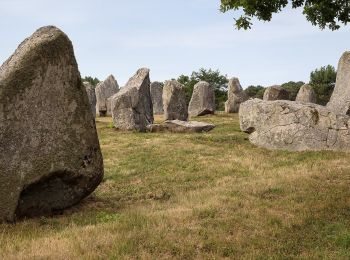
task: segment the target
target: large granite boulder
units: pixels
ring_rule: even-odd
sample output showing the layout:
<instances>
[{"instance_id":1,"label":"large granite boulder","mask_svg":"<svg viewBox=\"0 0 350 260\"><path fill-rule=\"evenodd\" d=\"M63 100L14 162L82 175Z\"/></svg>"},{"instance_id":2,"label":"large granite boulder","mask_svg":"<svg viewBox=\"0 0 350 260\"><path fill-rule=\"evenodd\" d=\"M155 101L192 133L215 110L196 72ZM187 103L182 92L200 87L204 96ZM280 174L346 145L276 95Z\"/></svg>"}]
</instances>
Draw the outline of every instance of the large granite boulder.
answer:
<instances>
[{"instance_id":1,"label":"large granite boulder","mask_svg":"<svg viewBox=\"0 0 350 260\"><path fill-rule=\"evenodd\" d=\"M248 97L241 86L241 85L238 78L232 78L229 80L228 89L228 99L225 103L225 112L228 113L235 113L239 112L240 104L248 100Z\"/></svg>"},{"instance_id":2,"label":"large granite boulder","mask_svg":"<svg viewBox=\"0 0 350 260\"><path fill-rule=\"evenodd\" d=\"M103 178L103 162L93 116L90 107L87 94L81 80L74 54L72 43L64 33L55 27L50 26L41 28L23 42L14 53L0 68L0 221L13 221L16 217L33 216L53 213L74 205L92 192L96 188Z\"/></svg>"},{"instance_id":3,"label":"large granite boulder","mask_svg":"<svg viewBox=\"0 0 350 260\"><path fill-rule=\"evenodd\" d=\"M96 116L96 97L95 90L91 83L87 82L83 82L86 92L88 96L89 101L92 113L93 113L94 119Z\"/></svg>"},{"instance_id":4,"label":"large granite boulder","mask_svg":"<svg viewBox=\"0 0 350 260\"><path fill-rule=\"evenodd\" d=\"M289 98L289 92L285 89L277 85L273 85L275 86L268 87L265 91L263 96L263 100L267 101L280 100L288 100Z\"/></svg>"},{"instance_id":5,"label":"large granite boulder","mask_svg":"<svg viewBox=\"0 0 350 260\"><path fill-rule=\"evenodd\" d=\"M241 130L250 134L249 138L252 143L259 146L270 149L279 149L296 151L311 150L350 150L350 116L338 115L324 106L309 103L309 104L290 101L263 101L259 99L253 99L245 102L241 105L239 117Z\"/></svg>"},{"instance_id":6,"label":"large granite boulder","mask_svg":"<svg viewBox=\"0 0 350 260\"><path fill-rule=\"evenodd\" d=\"M334 89L333 93L327 106L328 108L338 114L350 115L350 52L345 52L341 57L339 61L337 72L336 85Z\"/></svg>"},{"instance_id":7,"label":"large granite boulder","mask_svg":"<svg viewBox=\"0 0 350 260\"><path fill-rule=\"evenodd\" d=\"M150 92L150 86L149 69L145 68L141 68L137 72L118 93L112 96L111 100L113 121L116 128L123 130L129 130L146 131L147 125L152 124L154 119L153 118L153 110L151 97Z\"/></svg>"},{"instance_id":8,"label":"large granite boulder","mask_svg":"<svg viewBox=\"0 0 350 260\"><path fill-rule=\"evenodd\" d=\"M316 94L314 90L311 85L305 84L300 88L295 101L299 102L310 103L316 103Z\"/></svg>"},{"instance_id":9,"label":"large granite boulder","mask_svg":"<svg viewBox=\"0 0 350 260\"><path fill-rule=\"evenodd\" d=\"M174 120L179 119L177 120L187 121L188 119L188 111L186 102L186 98L184 88L180 83L175 80L170 80L172 81L166 81L164 86L163 89L163 97L164 119L167 120Z\"/></svg>"},{"instance_id":10,"label":"large granite boulder","mask_svg":"<svg viewBox=\"0 0 350 260\"><path fill-rule=\"evenodd\" d=\"M111 75L107 77L107 79L97 85L95 90L96 94L97 104L96 106L97 112L100 116L110 116L112 115L111 110L111 99L108 99L119 91L119 86L116 80L113 75Z\"/></svg>"},{"instance_id":11,"label":"large granite boulder","mask_svg":"<svg viewBox=\"0 0 350 260\"><path fill-rule=\"evenodd\" d=\"M215 95L214 90L210 85L210 84L204 81L199 81L194 87L191 99L189 105L188 109L189 115L194 116L201 116L209 114L214 114L215 110Z\"/></svg>"},{"instance_id":12,"label":"large granite boulder","mask_svg":"<svg viewBox=\"0 0 350 260\"><path fill-rule=\"evenodd\" d=\"M150 89L153 107L153 113L156 115L161 115L164 113L163 106L162 93L163 95L163 87L161 83L159 82L152 82L150 86Z\"/></svg>"},{"instance_id":13,"label":"large granite boulder","mask_svg":"<svg viewBox=\"0 0 350 260\"><path fill-rule=\"evenodd\" d=\"M203 122L191 121L172 120L168 120L161 124L157 124L149 125L147 129L151 132L164 132L183 133L191 133L208 132L215 128L215 125Z\"/></svg>"}]
</instances>

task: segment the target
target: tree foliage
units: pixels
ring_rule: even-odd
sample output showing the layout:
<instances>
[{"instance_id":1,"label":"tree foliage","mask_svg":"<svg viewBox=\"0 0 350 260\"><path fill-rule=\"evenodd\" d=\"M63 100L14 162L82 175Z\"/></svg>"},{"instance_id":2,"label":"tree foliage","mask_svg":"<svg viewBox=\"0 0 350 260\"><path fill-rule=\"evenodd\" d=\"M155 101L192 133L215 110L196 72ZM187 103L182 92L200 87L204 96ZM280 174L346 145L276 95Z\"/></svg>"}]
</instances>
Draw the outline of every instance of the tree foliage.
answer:
<instances>
[{"instance_id":1,"label":"tree foliage","mask_svg":"<svg viewBox=\"0 0 350 260\"><path fill-rule=\"evenodd\" d=\"M350 5L349 0L221 0L220 11L225 12L232 10L243 10L244 14L235 20L235 24L238 29L250 29L252 24L251 20L255 16L258 20L265 21L271 21L273 14L280 12L287 7L288 3L291 3L292 8L303 8L303 13L306 17L308 21L322 29L328 28L332 30L336 30L339 29L341 24L346 25L350 20Z\"/></svg>"},{"instance_id":2,"label":"tree foliage","mask_svg":"<svg viewBox=\"0 0 350 260\"><path fill-rule=\"evenodd\" d=\"M256 98L263 99L264 91L265 93L265 88L263 86L257 85L259 86L250 86L248 87L244 90L248 97L251 98Z\"/></svg>"},{"instance_id":3,"label":"tree foliage","mask_svg":"<svg viewBox=\"0 0 350 260\"><path fill-rule=\"evenodd\" d=\"M87 77L82 78L83 83L85 81L89 82L95 87L100 81L99 79L95 77L96 78L94 78L90 76L85 76Z\"/></svg>"},{"instance_id":4,"label":"tree foliage","mask_svg":"<svg viewBox=\"0 0 350 260\"><path fill-rule=\"evenodd\" d=\"M198 71L194 71L190 76L182 75L178 77L177 81L184 85L186 94L187 103L189 103L193 92L193 88L195 84L196 84L200 81L206 81L214 88L216 105L218 110L224 110L224 104L227 99L227 86L228 80L226 75L221 75L219 70L206 69L202 68Z\"/></svg>"},{"instance_id":5,"label":"tree foliage","mask_svg":"<svg viewBox=\"0 0 350 260\"><path fill-rule=\"evenodd\" d=\"M285 89L289 92L289 100L295 101L297 95L299 91L299 90L305 83L301 81L297 82L292 81L285 83L280 86Z\"/></svg>"},{"instance_id":6,"label":"tree foliage","mask_svg":"<svg viewBox=\"0 0 350 260\"><path fill-rule=\"evenodd\" d=\"M326 105L329 100L334 88L336 80L336 75L337 75L336 71L334 67L330 65L328 65L315 70L310 74L310 84L314 89L316 93L317 99L317 103L322 105Z\"/></svg>"}]
</instances>

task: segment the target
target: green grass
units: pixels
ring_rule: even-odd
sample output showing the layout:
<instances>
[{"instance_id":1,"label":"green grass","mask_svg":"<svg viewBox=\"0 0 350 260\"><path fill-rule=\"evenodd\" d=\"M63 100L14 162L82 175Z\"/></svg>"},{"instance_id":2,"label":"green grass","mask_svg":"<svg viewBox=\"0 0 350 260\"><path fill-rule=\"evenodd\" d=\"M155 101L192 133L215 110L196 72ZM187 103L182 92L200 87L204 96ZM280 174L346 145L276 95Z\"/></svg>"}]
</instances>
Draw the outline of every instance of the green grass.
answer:
<instances>
[{"instance_id":1,"label":"green grass","mask_svg":"<svg viewBox=\"0 0 350 260\"><path fill-rule=\"evenodd\" d=\"M270 151L254 146L247 141L248 136L240 131L237 115L219 115L194 119L213 123L218 126L211 132L198 134L142 133L126 133L111 128L111 118L97 118L97 124L105 167L105 178L94 194L78 205L65 211L63 215L45 218L22 220L15 224L0 224L0 259L107 259L162 259L166 258L187 259L220 259L224 258L269 259L350 259L350 157L348 152L302 152Z\"/></svg>"}]
</instances>

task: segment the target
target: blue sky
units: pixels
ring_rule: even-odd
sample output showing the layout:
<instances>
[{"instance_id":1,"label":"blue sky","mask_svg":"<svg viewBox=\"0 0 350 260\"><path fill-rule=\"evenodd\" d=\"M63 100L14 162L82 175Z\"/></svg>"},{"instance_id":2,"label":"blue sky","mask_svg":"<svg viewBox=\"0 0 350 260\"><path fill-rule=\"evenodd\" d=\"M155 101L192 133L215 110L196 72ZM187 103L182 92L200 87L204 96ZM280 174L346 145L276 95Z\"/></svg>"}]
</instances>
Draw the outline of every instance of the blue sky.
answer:
<instances>
[{"instance_id":1,"label":"blue sky","mask_svg":"<svg viewBox=\"0 0 350 260\"><path fill-rule=\"evenodd\" d=\"M149 67L151 71L151 80L161 81L177 77L181 74L188 74L202 67L217 69L231 77L238 77L243 87L260 84L266 86L283 83L292 80L308 81L310 72L316 68L329 64L336 66L342 53L350 48L350 26L345 27L335 33L328 30L322 31L308 23L300 10L286 10L274 17L271 23L255 22L253 29L248 31L237 31L233 26L234 12L223 14L219 12L219 0L99 0L0 0L0 59L1 63L9 57L24 38L30 35L38 28L45 25L55 25L64 31L73 42L76 56L82 76L90 75L103 79L113 73L121 86L141 67Z\"/></svg>"}]
</instances>

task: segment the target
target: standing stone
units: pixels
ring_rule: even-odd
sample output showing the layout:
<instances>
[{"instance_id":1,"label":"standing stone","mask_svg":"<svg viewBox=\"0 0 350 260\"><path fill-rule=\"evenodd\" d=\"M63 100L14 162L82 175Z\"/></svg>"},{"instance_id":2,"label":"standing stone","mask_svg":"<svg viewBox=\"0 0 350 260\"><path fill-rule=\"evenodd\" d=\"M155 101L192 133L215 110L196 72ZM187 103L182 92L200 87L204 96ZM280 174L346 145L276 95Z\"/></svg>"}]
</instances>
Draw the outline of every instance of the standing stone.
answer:
<instances>
[{"instance_id":1,"label":"standing stone","mask_svg":"<svg viewBox=\"0 0 350 260\"><path fill-rule=\"evenodd\" d=\"M300 89L298 93L295 101L299 102L312 103L316 103L316 94L314 90L311 85L305 84Z\"/></svg>"},{"instance_id":2,"label":"standing stone","mask_svg":"<svg viewBox=\"0 0 350 260\"><path fill-rule=\"evenodd\" d=\"M192 96L190 101L188 110L190 115L193 116L202 116L208 114L214 114L215 110L215 95L214 90L208 83L204 81L199 81L194 87Z\"/></svg>"},{"instance_id":3,"label":"standing stone","mask_svg":"<svg viewBox=\"0 0 350 260\"><path fill-rule=\"evenodd\" d=\"M97 85L95 90L96 94L97 103L96 107L97 109L97 113L101 116L110 116L112 115L111 111L111 107L110 100L107 99L112 96L118 92L119 90L119 86L113 75L109 75L105 81L101 82Z\"/></svg>"},{"instance_id":4,"label":"standing stone","mask_svg":"<svg viewBox=\"0 0 350 260\"><path fill-rule=\"evenodd\" d=\"M153 107L153 113L156 115L161 115L164 113L163 106L162 93L163 95L163 88L160 82L152 82L150 86L150 89Z\"/></svg>"},{"instance_id":5,"label":"standing stone","mask_svg":"<svg viewBox=\"0 0 350 260\"><path fill-rule=\"evenodd\" d=\"M180 83L175 80L170 80L172 81L166 81L163 90L163 97L164 119L167 120L175 120L177 119L183 121L187 121L188 119L188 112L184 88Z\"/></svg>"},{"instance_id":6,"label":"standing stone","mask_svg":"<svg viewBox=\"0 0 350 260\"><path fill-rule=\"evenodd\" d=\"M80 76L71 41L64 33L55 27L49 26L41 28L23 42L16 51L0 68L0 221L13 221L16 217L33 216L53 213L74 205L95 190L103 177L103 162L96 130L87 95Z\"/></svg>"},{"instance_id":7,"label":"standing stone","mask_svg":"<svg viewBox=\"0 0 350 260\"><path fill-rule=\"evenodd\" d=\"M263 100L267 101L280 100L288 100L289 98L289 92L283 88L279 86L275 85L267 88L264 93Z\"/></svg>"},{"instance_id":8,"label":"standing stone","mask_svg":"<svg viewBox=\"0 0 350 260\"><path fill-rule=\"evenodd\" d=\"M345 52L341 57L338 65L336 83L333 93L327 106L331 110L338 114L343 114L350 115L350 52Z\"/></svg>"},{"instance_id":9,"label":"standing stone","mask_svg":"<svg viewBox=\"0 0 350 260\"><path fill-rule=\"evenodd\" d=\"M88 96L89 101L92 113L94 118L96 117L96 99L95 90L91 83L87 82L83 82L86 92Z\"/></svg>"},{"instance_id":10,"label":"standing stone","mask_svg":"<svg viewBox=\"0 0 350 260\"><path fill-rule=\"evenodd\" d=\"M238 113L240 105L248 99L248 97L241 86L241 85L238 78L232 78L229 80L228 89L228 99L225 103L225 112L228 113Z\"/></svg>"},{"instance_id":11,"label":"standing stone","mask_svg":"<svg viewBox=\"0 0 350 260\"><path fill-rule=\"evenodd\" d=\"M116 94L111 98L112 114L115 127L122 130L137 130L142 132L146 131L148 125L153 123L153 113L152 102L150 92L150 83L149 72L150 70L146 68L143 68L138 70L136 74L131 78L129 80L125 86Z\"/></svg>"}]
</instances>

